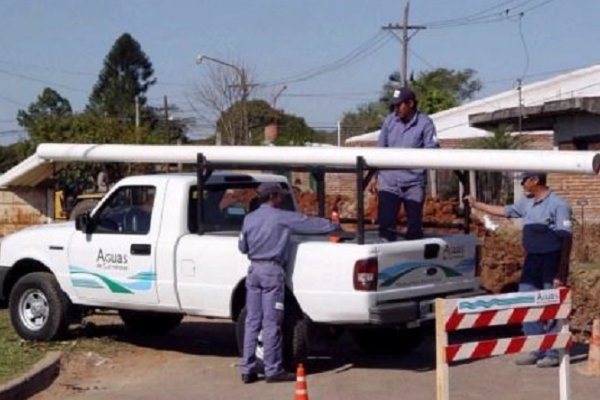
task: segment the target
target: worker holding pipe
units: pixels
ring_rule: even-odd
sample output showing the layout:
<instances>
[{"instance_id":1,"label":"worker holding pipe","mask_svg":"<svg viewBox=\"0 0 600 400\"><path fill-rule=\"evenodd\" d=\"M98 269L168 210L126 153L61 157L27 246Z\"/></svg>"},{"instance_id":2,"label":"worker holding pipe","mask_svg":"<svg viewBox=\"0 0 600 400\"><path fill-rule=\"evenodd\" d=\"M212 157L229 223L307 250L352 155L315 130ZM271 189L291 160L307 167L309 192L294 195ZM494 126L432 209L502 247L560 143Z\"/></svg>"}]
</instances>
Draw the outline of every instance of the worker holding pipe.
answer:
<instances>
[{"instance_id":1,"label":"worker holding pipe","mask_svg":"<svg viewBox=\"0 0 600 400\"><path fill-rule=\"evenodd\" d=\"M472 208L497 216L501 216L509 218L523 218L523 245L526 255L519 285L519 292L535 291L562 287L566 285L569 272L569 261L572 244L572 225L571 220L572 210L569 204L548 188L546 173L533 172L523 172L520 176L522 185L526 196L518 200L515 204L504 206L491 205L476 201L472 195L464 196ZM536 365L541 368L559 366L558 350L527 352L515 360L518 365ZM559 328L554 320L548 321L523 323L523 330L526 336L539 335L558 332Z\"/></svg>"}]
</instances>

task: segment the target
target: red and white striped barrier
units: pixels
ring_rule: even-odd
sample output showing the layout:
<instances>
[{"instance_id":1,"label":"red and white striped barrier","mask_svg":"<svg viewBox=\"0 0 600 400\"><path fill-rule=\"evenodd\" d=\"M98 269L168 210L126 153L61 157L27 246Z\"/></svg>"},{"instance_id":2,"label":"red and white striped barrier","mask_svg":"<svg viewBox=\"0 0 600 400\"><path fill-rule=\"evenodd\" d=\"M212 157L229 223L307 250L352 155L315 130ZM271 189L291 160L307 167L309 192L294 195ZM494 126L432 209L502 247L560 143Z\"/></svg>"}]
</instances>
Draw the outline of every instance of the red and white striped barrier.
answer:
<instances>
[{"instance_id":1,"label":"red and white striped barrier","mask_svg":"<svg viewBox=\"0 0 600 400\"><path fill-rule=\"evenodd\" d=\"M565 288L530 292L523 292L500 295L481 296L461 299L436 299L436 349L437 371L437 400L449 400L449 384L448 369L449 363L460 360L465 360L540 350L559 349L560 366L559 370L560 400L568 400L570 391L569 378L569 359L568 350L571 346L571 335L567 324L563 323L571 312L571 291ZM556 320L562 326L559 333L499 339L495 339L448 345L448 333L460 330L550 320Z\"/></svg>"}]
</instances>

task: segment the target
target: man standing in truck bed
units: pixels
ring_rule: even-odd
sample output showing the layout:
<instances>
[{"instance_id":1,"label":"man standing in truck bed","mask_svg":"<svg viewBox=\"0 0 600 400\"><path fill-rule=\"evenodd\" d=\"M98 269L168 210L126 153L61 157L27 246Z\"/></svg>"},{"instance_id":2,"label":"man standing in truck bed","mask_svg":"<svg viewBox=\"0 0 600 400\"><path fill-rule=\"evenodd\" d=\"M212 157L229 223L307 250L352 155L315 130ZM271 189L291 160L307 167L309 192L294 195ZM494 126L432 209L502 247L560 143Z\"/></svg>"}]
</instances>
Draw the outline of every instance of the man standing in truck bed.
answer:
<instances>
[{"instance_id":1,"label":"man standing in truck bed","mask_svg":"<svg viewBox=\"0 0 600 400\"><path fill-rule=\"evenodd\" d=\"M244 220L239 240L239 248L242 253L247 254L251 262L246 279L246 301L247 315L245 324L244 345L241 366L241 375L243 383L251 383L257 380L255 355L258 337L261 327L263 331L265 378L267 383L295 380L295 374L285 371L283 367L282 352L282 336L281 327L284 316L285 268L289 251L291 233L310 234L328 233L340 227L323 218L308 217L298 212L283 210L279 208L288 194L277 182L261 183L257 190L261 204L259 208L247 215Z\"/></svg>"},{"instance_id":2,"label":"man standing in truck bed","mask_svg":"<svg viewBox=\"0 0 600 400\"><path fill-rule=\"evenodd\" d=\"M396 227L399 208L403 203L407 221L407 229L405 237L409 240L422 238L422 218L424 201L426 189L426 169L402 169L400 170L384 170L379 172L377 180L378 192L378 220L380 237L389 241L396 240ZM378 140L378 147L388 148L439 148L435 127L431 119L417 109L417 98L411 89L404 87L394 91L391 103L394 108L392 113L384 120Z\"/></svg>"}]
</instances>

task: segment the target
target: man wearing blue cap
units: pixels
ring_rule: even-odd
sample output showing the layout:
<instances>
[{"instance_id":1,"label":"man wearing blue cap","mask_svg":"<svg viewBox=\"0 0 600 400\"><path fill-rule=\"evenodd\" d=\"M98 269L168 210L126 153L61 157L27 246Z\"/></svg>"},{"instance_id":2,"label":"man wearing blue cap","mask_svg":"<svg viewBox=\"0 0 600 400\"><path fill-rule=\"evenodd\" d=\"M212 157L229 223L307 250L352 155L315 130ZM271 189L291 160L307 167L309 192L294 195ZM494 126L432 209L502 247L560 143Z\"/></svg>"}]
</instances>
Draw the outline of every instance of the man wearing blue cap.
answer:
<instances>
[{"instance_id":1,"label":"man wearing blue cap","mask_svg":"<svg viewBox=\"0 0 600 400\"><path fill-rule=\"evenodd\" d=\"M378 220L380 237L389 241L395 241L397 236L396 227L399 208L403 203L407 221L406 240L423 238L422 223L422 217L426 186L426 171L422 169L403 169L401 170L385 170L379 171L377 180L378 192ZM414 93L411 89L404 87L394 91L391 103L394 111L384 120L378 140L378 147L387 148L439 148L434 121L417 109L418 102Z\"/></svg>"},{"instance_id":2,"label":"man wearing blue cap","mask_svg":"<svg viewBox=\"0 0 600 400\"><path fill-rule=\"evenodd\" d=\"M245 323L244 345L241 366L241 375L243 383L251 383L257 380L255 355L259 332L263 330L265 379L267 383L296 380L295 374L285 371L283 367L282 352L282 336L281 327L284 315L285 267L290 248L290 235L294 233L303 234L325 234L340 228L325 218L308 217L298 212L279 209L288 193L276 181L259 184L257 191L261 205L245 217L238 245L241 252L248 255L251 263L246 278L246 301L247 315Z\"/></svg>"},{"instance_id":3,"label":"man wearing blue cap","mask_svg":"<svg viewBox=\"0 0 600 400\"><path fill-rule=\"evenodd\" d=\"M511 218L523 218L523 246L526 252L526 256L519 285L519 291L524 292L562 287L566 285L569 272L569 263L572 241L572 227L571 222L572 210L569 204L549 189L546 184L546 174L528 170L520 175L522 187L527 195L514 204L505 207L485 204L477 201L470 195L464 197L473 208L493 215ZM521 365L536 365L541 368L558 366L559 362L557 350L550 350L528 353L516 359L516 364ZM523 324L523 330L526 335L540 335L558 332L558 327L555 321L546 322L531 322Z\"/></svg>"}]
</instances>

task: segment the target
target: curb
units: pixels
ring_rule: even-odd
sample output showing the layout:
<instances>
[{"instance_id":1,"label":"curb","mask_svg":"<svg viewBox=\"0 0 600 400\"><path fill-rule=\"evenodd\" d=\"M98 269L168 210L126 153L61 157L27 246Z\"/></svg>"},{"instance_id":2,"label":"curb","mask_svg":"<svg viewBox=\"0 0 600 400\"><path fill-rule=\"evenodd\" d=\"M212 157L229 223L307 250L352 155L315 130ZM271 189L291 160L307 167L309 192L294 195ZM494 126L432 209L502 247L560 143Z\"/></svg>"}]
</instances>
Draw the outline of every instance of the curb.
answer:
<instances>
[{"instance_id":1,"label":"curb","mask_svg":"<svg viewBox=\"0 0 600 400\"><path fill-rule=\"evenodd\" d=\"M20 376L4 384L0 385L0 400L21 400L30 397L48 387L55 379L59 373L62 352L54 351L48 353L45 357L34 365L31 369Z\"/></svg>"}]
</instances>

